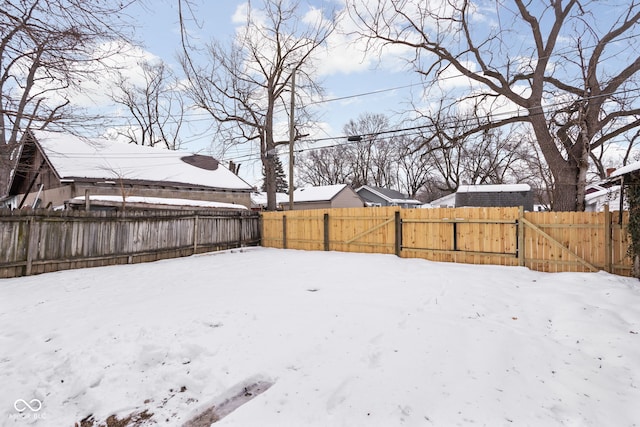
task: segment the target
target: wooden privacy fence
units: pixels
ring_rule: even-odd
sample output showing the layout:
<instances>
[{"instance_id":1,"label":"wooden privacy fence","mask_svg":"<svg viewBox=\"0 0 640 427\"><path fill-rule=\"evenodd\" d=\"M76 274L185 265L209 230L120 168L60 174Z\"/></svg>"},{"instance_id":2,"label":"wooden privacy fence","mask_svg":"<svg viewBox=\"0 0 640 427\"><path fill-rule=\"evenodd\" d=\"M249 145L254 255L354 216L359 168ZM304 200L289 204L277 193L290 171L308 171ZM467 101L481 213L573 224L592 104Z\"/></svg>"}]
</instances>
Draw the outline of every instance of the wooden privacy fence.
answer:
<instances>
[{"instance_id":1,"label":"wooden privacy fence","mask_svg":"<svg viewBox=\"0 0 640 427\"><path fill-rule=\"evenodd\" d=\"M260 241L259 215L248 211L233 211L125 212L121 213L68 211L56 212L47 210L23 211L0 210L0 278L14 277L66 269L151 261L249 245L257 245Z\"/></svg>"},{"instance_id":2,"label":"wooden privacy fence","mask_svg":"<svg viewBox=\"0 0 640 427\"><path fill-rule=\"evenodd\" d=\"M353 252L395 254L402 257L423 258L436 261L515 266L525 266L538 271L552 272L605 270L619 275L630 275L632 262L627 255L628 237L626 230L627 212L621 216L607 212L525 212L520 208L470 208L402 209L395 207L377 208L324 209L300 211L270 212L262 214L262 245L268 247L310 250L329 250Z\"/></svg>"}]
</instances>

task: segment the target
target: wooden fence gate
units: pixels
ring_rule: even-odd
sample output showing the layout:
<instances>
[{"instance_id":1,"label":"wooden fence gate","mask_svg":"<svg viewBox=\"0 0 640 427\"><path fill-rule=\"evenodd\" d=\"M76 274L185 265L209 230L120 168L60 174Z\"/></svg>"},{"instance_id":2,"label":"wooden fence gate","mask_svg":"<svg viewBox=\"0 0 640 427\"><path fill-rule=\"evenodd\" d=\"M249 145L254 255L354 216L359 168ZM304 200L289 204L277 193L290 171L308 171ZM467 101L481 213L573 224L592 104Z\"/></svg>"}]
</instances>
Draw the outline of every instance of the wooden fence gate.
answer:
<instances>
[{"instance_id":1,"label":"wooden fence gate","mask_svg":"<svg viewBox=\"0 0 640 427\"><path fill-rule=\"evenodd\" d=\"M402 257L415 257L447 262L525 266L535 270L552 272L571 271L594 271L603 270L628 276L631 271L631 259L626 255L628 244L625 222L628 214L618 217L608 212L525 212L520 208L403 209L395 207L381 208L366 208L272 212L262 214L262 246L296 249L395 254Z\"/></svg>"}]
</instances>

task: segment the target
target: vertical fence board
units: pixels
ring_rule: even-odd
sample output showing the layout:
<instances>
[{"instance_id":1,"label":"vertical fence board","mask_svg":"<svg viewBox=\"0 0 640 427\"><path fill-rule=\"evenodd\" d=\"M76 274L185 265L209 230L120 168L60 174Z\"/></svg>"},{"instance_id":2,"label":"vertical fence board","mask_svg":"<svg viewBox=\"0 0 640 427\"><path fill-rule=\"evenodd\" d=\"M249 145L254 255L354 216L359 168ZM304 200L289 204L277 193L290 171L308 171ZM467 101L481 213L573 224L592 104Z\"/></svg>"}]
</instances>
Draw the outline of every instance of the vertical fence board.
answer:
<instances>
[{"instance_id":1,"label":"vertical fence board","mask_svg":"<svg viewBox=\"0 0 640 427\"><path fill-rule=\"evenodd\" d=\"M212 211L139 212L131 211L122 213L100 212L57 212L45 210L22 210L18 211L0 210L0 278L42 273L64 269L138 262L188 255L196 252L223 249L245 245L254 245L260 242L259 214L250 212ZM194 219L197 214L204 224L196 230Z\"/></svg>"},{"instance_id":2,"label":"vertical fence board","mask_svg":"<svg viewBox=\"0 0 640 427\"><path fill-rule=\"evenodd\" d=\"M400 212L402 224L400 256L424 258L435 261L525 266L534 270L549 272L574 271L592 271L592 267L607 270L607 252L611 253L610 270L617 274L630 275L631 260L626 254L628 243L626 224L618 224L617 215L611 215L610 233L607 228L605 212L524 212L519 208L466 208L402 209L395 207L377 208L357 208L308 211L287 211L287 246L312 250L325 250L324 215L329 214L329 248L337 251L392 254L396 252L395 211ZM263 246L282 247L281 212L262 213ZM525 226L525 221L529 221L534 227ZM624 218L629 218L625 211Z\"/></svg>"}]
</instances>

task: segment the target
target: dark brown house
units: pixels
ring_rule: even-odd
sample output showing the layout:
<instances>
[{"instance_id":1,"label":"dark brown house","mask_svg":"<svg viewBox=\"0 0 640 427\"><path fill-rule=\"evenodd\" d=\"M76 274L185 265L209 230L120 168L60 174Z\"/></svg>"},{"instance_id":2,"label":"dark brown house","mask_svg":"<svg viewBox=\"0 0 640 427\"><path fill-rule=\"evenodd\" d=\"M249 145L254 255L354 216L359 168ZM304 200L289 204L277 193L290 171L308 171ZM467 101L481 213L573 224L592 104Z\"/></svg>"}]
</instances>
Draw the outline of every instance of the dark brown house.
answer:
<instances>
[{"instance_id":1,"label":"dark brown house","mask_svg":"<svg viewBox=\"0 0 640 427\"><path fill-rule=\"evenodd\" d=\"M9 200L11 207L60 207L76 197L111 196L163 199L172 199L174 207L177 199L240 205L249 208L251 204L250 197L252 186L226 168L213 157L112 141L103 139L88 139L68 134L43 131L28 131L23 138L17 165L10 179Z\"/></svg>"}]
</instances>

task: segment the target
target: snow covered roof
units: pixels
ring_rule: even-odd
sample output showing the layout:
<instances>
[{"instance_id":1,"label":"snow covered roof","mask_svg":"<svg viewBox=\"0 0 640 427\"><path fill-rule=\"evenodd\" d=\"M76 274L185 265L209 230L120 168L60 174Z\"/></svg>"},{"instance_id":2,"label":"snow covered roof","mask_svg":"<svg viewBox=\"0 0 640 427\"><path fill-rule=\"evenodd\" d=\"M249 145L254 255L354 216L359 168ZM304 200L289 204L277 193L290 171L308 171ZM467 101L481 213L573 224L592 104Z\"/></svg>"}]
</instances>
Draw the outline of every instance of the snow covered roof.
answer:
<instances>
[{"instance_id":1,"label":"snow covered roof","mask_svg":"<svg viewBox=\"0 0 640 427\"><path fill-rule=\"evenodd\" d=\"M621 176L635 171L640 170L640 161L638 161L625 166L618 169L613 172L609 177L610 178L620 177Z\"/></svg>"},{"instance_id":2,"label":"snow covered roof","mask_svg":"<svg viewBox=\"0 0 640 427\"><path fill-rule=\"evenodd\" d=\"M162 205L189 207L234 209L247 210L247 207L239 204L218 202L186 199L172 198L147 197L135 196L125 196L123 201L127 204ZM107 202L122 203L124 197L109 195L90 195L88 199L92 202ZM86 197L81 196L71 199L71 202L84 203Z\"/></svg>"},{"instance_id":3,"label":"snow covered roof","mask_svg":"<svg viewBox=\"0 0 640 427\"><path fill-rule=\"evenodd\" d=\"M423 203L417 200L408 198L406 195L398 191L390 189L366 185L357 188L356 193L360 194L361 189L367 190L376 195L393 204L411 204L420 205Z\"/></svg>"},{"instance_id":4,"label":"snow covered roof","mask_svg":"<svg viewBox=\"0 0 640 427\"><path fill-rule=\"evenodd\" d=\"M226 168L211 156L197 155L184 151L176 151L132 144L128 144L102 139L81 138L70 134L36 130L31 133L57 175L62 180L95 179L113 180L120 179L169 183L235 190L251 190L252 186Z\"/></svg>"},{"instance_id":5,"label":"snow covered roof","mask_svg":"<svg viewBox=\"0 0 640 427\"><path fill-rule=\"evenodd\" d=\"M267 196L266 192L251 192L251 200L252 206L258 207L267 206ZM285 203L289 201L289 196L285 193L276 193L276 204Z\"/></svg>"},{"instance_id":6,"label":"snow covered roof","mask_svg":"<svg viewBox=\"0 0 640 427\"><path fill-rule=\"evenodd\" d=\"M338 185L318 186L301 188L294 190L294 202L330 201L348 185L345 184L336 184Z\"/></svg>"},{"instance_id":7,"label":"snow covered roof","mask_svg":"<svg viewBox=\"0 0 640 427\"><path fill-rule=\"evenodd\" d=\"M527 184L483 184L481 185L459 185L457 192L459 193L482 192L515 192L530 191L531 187Z\"/></svg>"}]
</instances>

